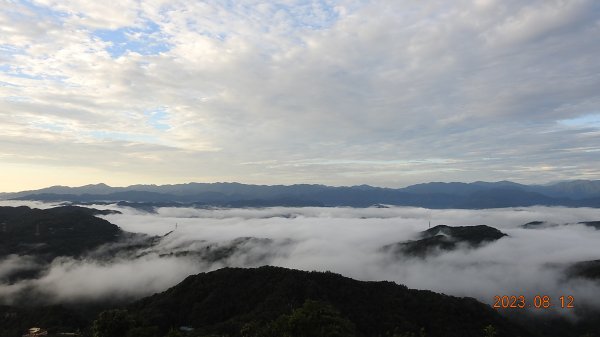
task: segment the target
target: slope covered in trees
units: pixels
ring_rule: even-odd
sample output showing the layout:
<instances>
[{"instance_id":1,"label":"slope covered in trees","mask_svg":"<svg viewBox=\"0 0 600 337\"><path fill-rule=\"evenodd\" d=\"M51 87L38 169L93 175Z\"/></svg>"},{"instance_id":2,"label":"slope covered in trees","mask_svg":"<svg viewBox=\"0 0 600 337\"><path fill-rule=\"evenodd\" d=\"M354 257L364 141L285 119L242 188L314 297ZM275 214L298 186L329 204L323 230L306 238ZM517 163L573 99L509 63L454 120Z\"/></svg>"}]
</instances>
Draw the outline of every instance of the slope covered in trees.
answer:
<instances>
[{"instance_id":1,"label":"slope covered in trees","mask_svg":"<svg viewBox=\"0 0 600 337\"><path fill-rule=\"evenodd\" d=\"M78 256L91 249L105 243L116 241L122 232L119 227L94 215L106 212L86 208L70 206L60 207L42 210L23 207L0 207L0 257L11 254L32 255L49 261L58 256Z\"/></svg>"},{"instance_id":2,"label":"slope covered in trees","mask_svg":"<svg viewBox=\"0 0 600 337\"><path fill-rule=\"evenodd\" d=\"M129 328L144 328L164 334L171 328L185 326L193 327L195 336L211 335L244 336L302 336L306 334L292 333L298 324L311 325L310 320L325 320L324 329L346 331L339 336L384 336L403 333L418 335L422 331L428 336L482 336L484 327L493 325L500 336L527 336L522 330L509 322L488 306L470 298L460 298L439 294L429 291L413 290L391 282L363 282L326 272L307 272L276 267L262 267L254 269L227 268L188 277L178 285L162 293L140 300L128 308L128 316L132 324ZM326 336L337 336L333 333Z\"/></svg>"},{"instance_id":3,"label":"slope covered in trees","mask_svg":"<svg viewBox=\"0 0 600 337\"><path fill-rule=\"evenodd\" d=\"M383 252L390 252L396 256L404 255L408 256L425 257L438 251L447 251L455 249L460 245L472 248L477 248L489 242L498 240L508 235L495 228L486 225L470 226L455 226L439 225L420 233L420 239L396 243L382 247Z\"/></svg>"}]
</instances>

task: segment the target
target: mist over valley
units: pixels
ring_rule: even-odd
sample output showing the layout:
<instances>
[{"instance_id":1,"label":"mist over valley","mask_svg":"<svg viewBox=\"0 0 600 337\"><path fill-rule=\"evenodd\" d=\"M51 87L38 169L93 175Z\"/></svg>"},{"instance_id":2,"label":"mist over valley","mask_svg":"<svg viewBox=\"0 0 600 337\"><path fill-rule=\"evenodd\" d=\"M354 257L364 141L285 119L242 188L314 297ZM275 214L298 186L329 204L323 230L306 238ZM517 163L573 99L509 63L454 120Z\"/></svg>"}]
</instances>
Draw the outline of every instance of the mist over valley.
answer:
<instances>
[{"instance_id":1,"label":"mist over valley","mask_svg":"<svg viewBox=\"0 0 600 337\"><path fill-rule=\"evenodd\" d=\"M572 296L577 304L573 310L556 306L544 309L528 307L519 312L497 309L503 316L534 317L542 319L559 319L570 324L600 314L600 282L598 270L600 232L595 225L600 217L600 209L537 206L533 207L471 210L463 209L434 209L377 205L364 208L342 207L272 207L250 208L188 207L130 207L117 203L85 204L86 208L48 203L8 200L0 202L4 228L0 269L0 304L13 306L34 305L98 306L102 307L121 306L176 285L188 276L230 267L253 268L268 265L308 271L332 272L363 281L391 281L408 287L461 297L472 297L491 307L497 296L524 296L531 301L538 295L550 296L557 304L560 296ZM81 246L84 231L95 240ZM21 203L37 208L11 207Z\"/></svg>"},{"instance_id":2,"label":"mist over valley","mask_svg":"<svg viewBox=\"0 0 600 337\"><path fill-rule=\"evenodd\" d=\"M0 0L0 337L600 337L600 0L391 0L185 1Z\"/></svg>"}]
</instances>

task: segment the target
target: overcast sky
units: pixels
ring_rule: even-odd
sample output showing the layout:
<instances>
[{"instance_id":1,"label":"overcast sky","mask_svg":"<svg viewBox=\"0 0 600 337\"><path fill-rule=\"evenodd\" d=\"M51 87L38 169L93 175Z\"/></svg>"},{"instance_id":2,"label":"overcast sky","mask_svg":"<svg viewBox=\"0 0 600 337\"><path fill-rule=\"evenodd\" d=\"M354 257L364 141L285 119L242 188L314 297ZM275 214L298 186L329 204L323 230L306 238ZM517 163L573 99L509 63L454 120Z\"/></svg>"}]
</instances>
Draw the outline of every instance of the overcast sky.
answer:
<instances>
[{"instance_id":1,"label":"overcast sky","mask_svg":"<svg viewBox=\"0 0 600 337\"><path fill-rule=\"evenodd\" d=\"M540 183L568 179L600 179L600 27L600 2L592 0L555 1L489 0L465 1L374 1L362 0L210 1L122 0L118 2L74 0L0 0L0 191L10 191L54 185L161 183L232 181L267 184L322 183L333 185L367 184L396 187L424 181L512 180L524 183Z\"/></svg>"}]
</instances>

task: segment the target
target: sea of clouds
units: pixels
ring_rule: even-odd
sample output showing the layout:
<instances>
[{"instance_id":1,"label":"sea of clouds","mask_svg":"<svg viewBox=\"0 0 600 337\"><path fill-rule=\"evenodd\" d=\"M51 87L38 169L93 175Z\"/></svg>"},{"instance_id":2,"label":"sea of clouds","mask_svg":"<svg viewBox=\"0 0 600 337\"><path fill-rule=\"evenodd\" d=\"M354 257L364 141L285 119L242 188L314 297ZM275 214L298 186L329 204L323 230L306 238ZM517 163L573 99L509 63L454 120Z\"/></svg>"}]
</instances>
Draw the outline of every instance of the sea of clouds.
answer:
<instances>
[{"instance_id":1,"label":"sea of clouds","mask_svg":"<svg viewBox=\"0 0 600 337\"><path fill-rule=\"evenodd\" d=\"M600 259L600 231L576 222L600 220L600 209L587 208L537 207L476 210L435 210L409 207L369 208L323 208L315 207L295 208L285 207L234 209L159 208L153 213L115 205L95 205L96 209L115 209L122 213L101 216L126 231L156 236L163 236L154 247L144 247L108 258L98 258L108 246L100 247L86 259L56 258L37 278L11 283L3 280L3 276L17 269L33 268L37 263L29 256L10 256L0 262L0 302L11 305L22 292L35 293L49 303L58 303L112 299L134 299L165 290L190 275L226 267L254 267L266 264L305 270L330 271L361 280L389 280L418 289L427 289L452 295L474 297L483 302L493 305L495 296L525 295L530 302L535 295L549 295L556 305L560 296L574 296L576 307L600 310L600 283L584 279L566 277L565 269L574 262ZM420 232L427 229L431 226L442 224L453 226L488 225L499 229L509 236L475 249L463 248L422 259L396 257L382 252L381 246L417 238ZM211 261L194 254L169 254L175 252L201 251L207 247L226 246L239 237L250 237L269 240L247 240L238 242L233 253L217 261ZM522 225L532 221L545 221L560 225L539 229L522 229ZM573 311L556 307L538 312L571 315ZM56 205L35 203L28 206L47 207Z\"/></svg>"}]
</instances>

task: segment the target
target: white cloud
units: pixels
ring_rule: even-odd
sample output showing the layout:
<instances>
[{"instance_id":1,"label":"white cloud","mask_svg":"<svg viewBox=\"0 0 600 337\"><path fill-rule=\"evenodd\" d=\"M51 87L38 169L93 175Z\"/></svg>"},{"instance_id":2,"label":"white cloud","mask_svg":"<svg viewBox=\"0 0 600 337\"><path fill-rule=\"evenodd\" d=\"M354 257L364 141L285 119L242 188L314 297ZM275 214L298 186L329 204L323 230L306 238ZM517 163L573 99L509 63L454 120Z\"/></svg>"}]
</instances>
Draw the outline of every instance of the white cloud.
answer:
<instances>
[{"instance_id":1,"label":"white cloud","mask_svg":"<svg viewBox=\"0 0 600 337\"><path fill-rule=\"evenodd\" d=\"M0 17L7 30L2 38L2 57L9 69L0 68L0 118L11 127L0 135L0 142L8 152L23 153L20 142L35 141L36 145L25 151L31 155L46 153L69 142L74 150L55 154L55 161L37 160L39 166L68 166L73 161L85 166L100 167L113 156L123 156L117 167L132 173L147 157L164 160L149 176L152 181L227 180L268 183L323 182L334 184L372 183L382 185L400 185L423 180L511 179L538 182L556 179L597 178L597 158L587 152L574 150L583 146L599 148L598 134L582 134L582 128L567 128L555 122L595 113L599 109L598 49L598 3L591 1L529 1L443 2L297 1L262 4L251 1L234 2L124 1L115 6L83 1L38 1L35 6L13 3L5 5ZM421 161L407 166L332 164L306 167L295 163L305 161L321 161L325 158L341 161ZM169 128L156 129L146 112L162 106ZM550 171L537 175L522 167L551 166ZM153 144L141 157L133 143ZM452 166L426 162L438 157L456 162ZM110 182L110 171L103 167L99 180ZM240 163L274 161L276 165L240 165ZM153 45L141 52L135 41ZM40 122L61 127L40 130ZM31 163L25 158L14 158L17 163Z\"/></svg>"},{"instance_id":2,"label":"white cloud","mask_svg":"<svg viewBox=\"0 0 600 337\"><path fill-rule=\"evenodd\" d=\"M139 11L139 1L129 0L114 3L80 0L63 1L47 0L34 0L35 4L66 15L66 22L72 24L80 26L107 29L117 29L123 27L135 26L140 24Z\"/></svg>"},{"instance_id":3,"label":"white cloud","mask_svg":"<svg viewBox=\"0 0 600 337\"><path fill-rule=\"evenodd\" d=\"M107 296L135 298L163 290L181 281L185 276L226 266L248 267L267 264L306 270L328 270L362 280L391 280L411 288L428 289L453 295L474 297L491 305L496 295L524 295L531 299L538 294L551 296L556 302L561 295L576 297L576 306L600 309L600 303L593 294L600 291L598 282L581 279L567 279L563 268L574 262L598 259L600 231L572 223L600 219L600 210L591 208L537 207L482 210L434 210L408 207L376 208L318 208L210 209L161 208L152 214L113 205L98 205L103 208L118 209L124 213L103 216L128 231L160 235L176 229L155 247L101 261L90 258L81 260L57 259L40 278L10 285L1 283L0 292L7 301L23 290L39 291L50 301L94 300ZM444 224L456 226L486 225L498 228L510 236L476 249L461 249L425 259L398 259L380 252L381 246L416 238L419 232L428 228L429 221L433 225ZM208 245L225 245L239 237L269 238L274 241L248 241L240 244L236 253L217 263L212 263L195 256L159 256L168 252L201 251ZM521 225L535 220L570 225L539 229L521 229ZM14 269L14 258L0 262L0 272ZM556 314L571 315L571 311L556 309Z\"/></svg>"},{"instance_id":4,"label":"white cloud","mask_svg":"<svg viewBox=\"0 0 600 337\"><path fill-rule=\"evenodd\" d=\"M21 256L12 254L14 255L9 255L0 260L0 282L6 282L5 278L11 275L16 272L31 270L37 268L39 266L34 257L28 256Z\"/></svg>"}]
</instances>

